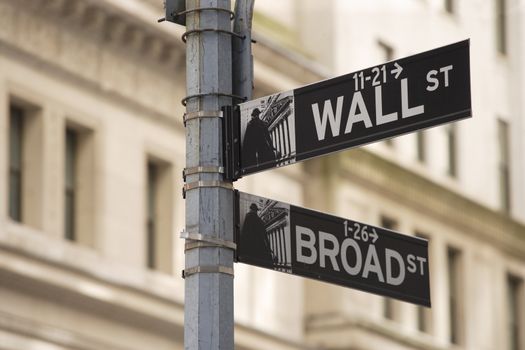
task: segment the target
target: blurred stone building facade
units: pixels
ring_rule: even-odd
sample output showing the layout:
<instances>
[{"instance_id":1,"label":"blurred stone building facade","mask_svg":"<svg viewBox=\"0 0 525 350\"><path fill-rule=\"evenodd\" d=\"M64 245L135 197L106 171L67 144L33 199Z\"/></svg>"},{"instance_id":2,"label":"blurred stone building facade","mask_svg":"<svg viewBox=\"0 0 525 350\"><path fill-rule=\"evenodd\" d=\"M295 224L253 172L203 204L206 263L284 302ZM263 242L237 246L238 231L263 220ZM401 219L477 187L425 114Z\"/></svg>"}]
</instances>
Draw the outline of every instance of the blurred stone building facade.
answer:
<instances>
[{"instance_id":1,"label":"blurred stone building facade","mask_svg":"<svg viewBox=\"0 0 525 350\"><path fill-rule=\"evenodd\" d=\"M525 5L522 0L373 0L258 0L256 7L255 83L257 96L285 90L471 37L473 119L244 178L234 185L240 190L366 222L429 239L432 310L369 294L242 265L235 265L235 340L237 349L460 350L525 350L525 118ZM181 100L185 95L185 48L180 38L184 28L155 20L163 15L160 0L0 0L0 350L96 350L183 349L183 282L180 276L184 263L183 241L177 237L184 226L184 205L181 194L185 142Z\"/></svg>"}]
</instances>

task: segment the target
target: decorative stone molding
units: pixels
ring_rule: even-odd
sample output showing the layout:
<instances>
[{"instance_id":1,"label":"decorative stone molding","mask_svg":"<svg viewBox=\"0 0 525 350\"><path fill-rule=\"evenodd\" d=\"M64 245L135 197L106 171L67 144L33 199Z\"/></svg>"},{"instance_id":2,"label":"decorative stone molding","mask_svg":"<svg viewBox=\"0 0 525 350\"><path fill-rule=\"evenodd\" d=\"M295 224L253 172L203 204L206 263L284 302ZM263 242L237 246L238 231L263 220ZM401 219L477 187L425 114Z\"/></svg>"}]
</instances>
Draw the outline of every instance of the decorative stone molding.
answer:
<instances>
[{"instance_id":1,"label":"decorative stone molding","mask_svg":"<svg viewBox=\"0 0 525 350\"><path fill-rule=\"evenodd\" d=\"M88 4L84 1L70 0L63 3L61 8L59 9L59 13L61 13L63 19L74 22L80 22L85 15ZM57 0L52 0L55 1Z\"/></svg>"},{"instance_id":2,"label":"decorative stone molding","mask_svg":"<svg viewBox=\"0 0 525 350\"><path fill-rule=\"evenodd\" d=\"M521 223L510 219L503 214L465 197L440 185L374 153L359 149L354 149L338 156L337 169L341 177L373 191L381 193L383 197L402 203L416 212L419 212L439 222L446 222L449 226L454 227L477 240L483 240L488 245L498 248L510 256L520 257L525 255L525 237L520 233L525 232L525 226ZM421 202L427 204L422 206Z\"/></svg>"},{"instance_id":3,"label":"decorative stone molding","mask_svg":"<svg viewBox=\"0 0 525 350\"><path fill-rule=\"evenodd\" d=\"M93 7L88 7L85 11L83 18L80 22L82 26L85 30L90 31L101 32L105 22L106 15L102 9Z\"/></svg>"},{"instance_id":4,"label":"decorative stone molding","mask_svg":"<svg viewBox=\"0 0 525 350\"><path fill-rule=\"evenodd\" d=\"M180 125L176 113L182 114L182 108L179 102L184 96L185 64L185 47L174 27L167 28L168 24L158 24L155 18L148 18L144 13L156 13L156 8L162 16L162 4L148 0L128 0L136 7L144 6L144 12L131 13L124 7L120 8L119 2L111 0L0 0L0 50L19 60L21 54L28 63L38 66L39 71L70 79L79 87L79 79L87 86L93 87L106 98L119 96L118 101L126 101L126 105L142 105L141 110L148 111L147 115L166 115L169 125ZM254 48L255 59L272 63L276 73L285 72L284 76L294 79L301 85L321 79L321 75L307 64L292 58L284 50L273 47L262 40ZM269 78L267 87L261 80L256 81L257 87L263 91L273 92L276 88Z\"/></svg>"},{"instance_id":5,"label":"decorative stone molding","mask_svg":"<svg viewBox=\"0 0 525 350\"><path fill-rule=\"evenodd\" d=\"M144 47L144 43L146 36L144 32L139 28L133 26L129 26L126 30L124 34L124 41L131 50L137 52L142 52Z\"/></svg>"},{"instance_id":6,"label":"decorative stone molding","mask_svg":"<svg viewBox=\"0 0 525 350\"><path fill-rule=\"evenodd\" d=\"M179 108L182 114L182 107L176 106L174 101L181 101L184 92L176 87L182 82L172 78L185 75L185 47L179 37L168 34L154 19L149 23L122 10L109 0L0 0L0 51L13 57L25 57L29 65L38 64L40 71L50 73L57 77L75 77L74 84L80 87L77 78L84 79L89 86L94 86L108 98L114 95L119 95L128 100L125 105L136 104L143 104L143 110L151 110L147 115L162 114L171 119L179 119L173 115ZM155 98L137 93L137 91L155 91ZM57 75L56 71L62 71L66 74ZM41 69L47 66L54 68Z\"/></svg>"},{"instance_id":7,"label":"decorative stone molding","mask_svg":"<svg viewBox=\"0 0 525 350\"><path fill-rule=\"evenodd\" d=\"M108 41L109 43L119 45L119 46L125 43L125 33L128 28L128 24L124 22L121 18L114 16L108 16L105 18L104 35L104 39Z\"/></svg>"}]
</instances>

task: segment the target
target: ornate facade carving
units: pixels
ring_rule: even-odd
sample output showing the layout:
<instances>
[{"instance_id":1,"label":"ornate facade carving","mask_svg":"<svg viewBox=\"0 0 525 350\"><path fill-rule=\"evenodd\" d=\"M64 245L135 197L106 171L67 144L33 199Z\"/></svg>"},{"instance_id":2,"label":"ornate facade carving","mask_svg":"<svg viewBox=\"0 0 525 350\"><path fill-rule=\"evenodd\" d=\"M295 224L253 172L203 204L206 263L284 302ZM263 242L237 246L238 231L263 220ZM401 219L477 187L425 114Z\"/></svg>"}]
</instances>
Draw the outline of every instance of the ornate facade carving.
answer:
<instances>
[{"instance_id":1,"label":"ornate facade carving","mask_svg":"<svg viewBox=\"0 0 525 350\"><path fill-rule=\"evenodd\" d=\"M180 75L184 80L184 46L179 38L169 36L158 28L158 24L152 21L151 26L136 18L131 18L123 11L116 11L108 2L95 0L0 0L0 44L3 49L19 51L58 70L86 81L88 86L95 87L108 96L114 94L142 105L147 109L151 109L153 114L161 114L170 119L176 118L173 112L178 108L182 111L182 107L174 105L171 101L180 100L183 96L177 97L181 92L176 87L175 76Z\"/></svg>"}]
</instances>

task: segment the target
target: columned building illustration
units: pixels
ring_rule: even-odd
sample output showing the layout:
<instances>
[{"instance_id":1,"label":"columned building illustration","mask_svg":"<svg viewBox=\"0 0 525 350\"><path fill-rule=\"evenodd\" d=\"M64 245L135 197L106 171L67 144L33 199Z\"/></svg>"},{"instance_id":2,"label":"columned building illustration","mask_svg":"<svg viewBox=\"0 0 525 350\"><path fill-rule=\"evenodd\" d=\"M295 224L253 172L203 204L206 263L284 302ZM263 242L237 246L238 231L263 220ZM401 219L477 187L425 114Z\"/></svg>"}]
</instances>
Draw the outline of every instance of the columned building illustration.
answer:
<instances>
[{"instance_id":1,"label":"columned building illustration","mask_svg":"<svg viewBox=\"0 0 525 350\"><path fill-rule=\"evenodd\" d=\"M262 209L260 214L261 218L264 223L271 249L274 254L274 258L278 267L278 268L287 269L291 268L292 259L290 230L289 229L289 218L288 211L283 208L276 207L274 201L269 201Z\"/></svg>"}]
</instances>

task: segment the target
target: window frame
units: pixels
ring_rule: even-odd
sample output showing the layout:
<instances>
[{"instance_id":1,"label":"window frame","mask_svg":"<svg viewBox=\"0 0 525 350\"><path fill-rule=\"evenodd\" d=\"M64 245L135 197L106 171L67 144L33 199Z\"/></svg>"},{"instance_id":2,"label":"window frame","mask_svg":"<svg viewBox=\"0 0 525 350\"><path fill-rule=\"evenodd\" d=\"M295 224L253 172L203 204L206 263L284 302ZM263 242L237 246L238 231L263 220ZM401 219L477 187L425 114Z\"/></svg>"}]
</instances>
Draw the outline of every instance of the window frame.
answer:
<instances>
[{"instance_id":1,"label":"window frame","mask_svg":"<svg viewBox=\"0 0 525 350\"><path fill-rule=\"evenodd\" d=\"M426 134L424 130L422 130L416 133L416 156L419 163L425 164L427 161L426 139Z\"/></svg>"},{"instance_id":2,"label":"window frame","mask_svg":"<svg viewBox=\"0 0 525 350\"><path fill-rule=\"evenodd\" d=\"M451 344L458 345L464 345L464 340L463 307L464 300L461 293L463 289L462 276L463 275L462 266L463 255L461 250L455 247L448 246L446 251L447 257L446 261L447 265L448 293L448 303L449 308L448 312L449 328L449 335L448 339Z\"/></svg>"},{"instance_id":3,"label":"window frame","mask_svg":"<svg viewBox=\"0 0 525 350\"><path fill-rule=\"evenodd\" d=\"M496 19L495 28L496 48L499 54L503 55L507 55L508 51L508 27L507 29L508 22L506 17L507 13L507 0L495 0L495 21Z\"/></svg>"},{"instance_id":4,"label":"window frame","mask_svg":"<svg viewBox=\"0 0 525 350\"><path fill-rule=\"evenodd\" d=\"M445 127L446 129L446 134L447 156L447 175L453 178L458 178L458 127L454 124L450 124Z\"/></svg>"},{"instance_id":5,"label":"window frame","mask_svg":"<svg viewBox=\"0 0 525 350\"><path fill-rule=\"evenodd\" d=\"M524 293L523 295L524 282L522 278L512 273L506 273L507 305L507 328L508 336L507 334L508 348L510 350L519 350L523 349L524 338L523 333L525 317L523 313L523 301Z\"/></svg>"},{"instance_id":6,"label":"window frame","mask_svg":"<svg viewBox=\"0 0 525 350\"><path fill-rule=\"evenodd\" d=\"M9 109L9 115L8 158L8 215L10 219L16 222L22 223L24 211L23 208L23 175L24 169L23 165L24 161L24 131L26 114L23 108L14 104L10 104ZM17 132L16 141L13 137L13 131ZM17 126L15 131L14 120L17 120L16 124ZM12 151L16 144L17 151ZM16 198L13 203L12 201L15 196ZM16 185L12 183L16 181ZM15 160L12 158L18 158Z\"/></svg>"},{"instance_id":7,"label":"window frame","mask_svg":"<svg viewBox=\"0 0 525 350\"><path fill-rule=\"evenodd\" d=\"M387 297L383 297L383 305L382 316L386 319L393 321L396 321L398 316L396 310L395 303L394 299ZM384 214L380 214L380 226L386 229L391 230L397 230L399 224L398 220L392 218L392 216Z\"/></svg>"},{"instance_id":8,"label":"window frame","mask_svg":"<svg viewBox=\"0 0 525 350\"><path fill-rule=\"evenodd\" d=\"M156 225L157 217L157 210L158 175L159 165L148 159L147 164L146 184L147 182L146 207L147 207L146 214L146 266L150 269L155 269L159 266L156 261L157 256L156 251L156 245L157 241L156 238L158 225Z\"/></svg>"},{"instance_id":9,"label":"window frame","mask_svg":"<svg viewBox=\"0 0 525 350\"><path fill-rule=\"evenodd\" d=\"M76 227L77 223L76 216L77 218L77 193L78 153L78 147L79 131L66 125L65 134L64 159L64 237L73 242L78 240Z\"/></svg>"},{"instance_id":10,"label":"window frame","mask_svg":"<svg viewBox=\"0 0 525 350\"><path fill-rule=\"evenodd\" d=\"M511 212L512 208L511 174L511 153L510 126L508 122L500 118L497 122L498 124L497 128L498 136L498 180L500 200L500 206L502 211L507 214Z\"/></svg>"},{"instance_id":11,"label":"window frame","mask_svg":"<svg viewBox=\"0 0 525 350\"><path fill-rule=\"evenodd\" d=\"M173 178L173 163L165 159L147 152L144 162L144 227L144 246L143 250L144 258L144 266L149 269L164 273L171 274L173 271L173 260L175 252L173 246L173 211L175 202L173 198L174 179Z\"/></svg>"}]
</instances>

